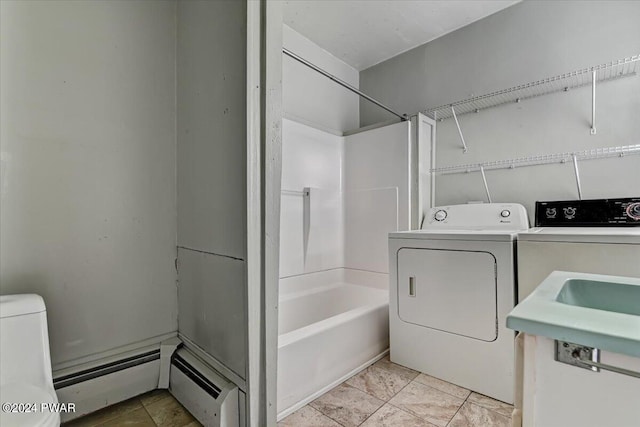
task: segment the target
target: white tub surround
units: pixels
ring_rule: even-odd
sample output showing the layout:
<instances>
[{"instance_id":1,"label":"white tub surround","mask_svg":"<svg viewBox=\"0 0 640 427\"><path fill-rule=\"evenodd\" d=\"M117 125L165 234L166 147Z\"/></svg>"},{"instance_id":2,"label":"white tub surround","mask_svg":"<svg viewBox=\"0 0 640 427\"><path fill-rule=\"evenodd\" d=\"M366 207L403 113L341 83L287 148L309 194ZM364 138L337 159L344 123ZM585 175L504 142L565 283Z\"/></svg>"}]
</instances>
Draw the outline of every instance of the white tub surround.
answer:
<instances>
[{"instance_id":1,"label":"white tub surround","mask_svg":"<svg viewBox=\"0 0 640 427\"><path fill-rule=\"evenodd\" d=\"M388 273L387 232L409 229L413 215L417 215L417 207L411 204L412 183L417 179L411 174L410 125L408 121L341 137L286 119L283 122L283 155L280 250L280 278L343 267L384 273Z\"/></svg>"},{"instance_id":2,"label":"white tub surround","mask_svg":"<svg viewBox=\"0 0 640 427\"><path fill-rule=\"evenodd\" d=\"M411 222L410 125L407 121L340 137L290 120L283 120L283 153L280 258L280 286L278 364L278 417L282 418L386 354L388 346L388 267L387 236L389 232L408 229Z\"/></svg>"},{"instance_id":3,"label":"white tub surround","mask_svg":"<svg viewBox=\"0 0 640 427\"><path fill-rule=\"evenodd\" d=\"M280 246L280 278L336 268L344 267L344 204L342 192L342 165L344 154L344 138L327 133L284 118L283 123L283 163L282 180Z\"/></svg>"}]
</instances>

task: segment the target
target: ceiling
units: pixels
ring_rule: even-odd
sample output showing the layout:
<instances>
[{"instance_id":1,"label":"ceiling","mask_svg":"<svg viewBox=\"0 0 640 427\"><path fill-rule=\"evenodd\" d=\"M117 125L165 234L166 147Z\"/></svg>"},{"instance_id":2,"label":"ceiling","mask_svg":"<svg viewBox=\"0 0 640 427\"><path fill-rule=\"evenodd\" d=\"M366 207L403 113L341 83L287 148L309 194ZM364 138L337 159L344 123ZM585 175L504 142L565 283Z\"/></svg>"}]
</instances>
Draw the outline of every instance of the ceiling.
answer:
<instances>
[{"instance_id":1,"label":"ceiling","mask_svg":"<svg viewBox=\"0 0 640 427\"><path fill-rule=\"evenodd\" d=\"M290 0L284 2L284 23L357 70L362 70L487 16L512 5L520 0L507 0L494 1L476 0L344 0Z\"/></svg>"}]
</instances>

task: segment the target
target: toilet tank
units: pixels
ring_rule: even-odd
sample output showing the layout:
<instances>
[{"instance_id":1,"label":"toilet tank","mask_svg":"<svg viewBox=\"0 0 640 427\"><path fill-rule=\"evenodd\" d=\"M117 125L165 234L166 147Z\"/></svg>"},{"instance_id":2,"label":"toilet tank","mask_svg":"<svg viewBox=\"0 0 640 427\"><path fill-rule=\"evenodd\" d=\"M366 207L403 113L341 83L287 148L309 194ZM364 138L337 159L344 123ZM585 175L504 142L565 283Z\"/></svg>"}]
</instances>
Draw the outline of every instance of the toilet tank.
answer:
<instances>
[{"instance_id":1,"label":"toilet tank","mask_svg":"<svg viewBox=\"0 0 640 427\"><path fill-rule=\"evenodd\" d=\"M27 383L35 385L52 384L51 363L50 359L46 311L44 300L37 294L21 294L19 295L4 295L0 297L0 385L12 383Z\"/></svg>"}]
</instances>

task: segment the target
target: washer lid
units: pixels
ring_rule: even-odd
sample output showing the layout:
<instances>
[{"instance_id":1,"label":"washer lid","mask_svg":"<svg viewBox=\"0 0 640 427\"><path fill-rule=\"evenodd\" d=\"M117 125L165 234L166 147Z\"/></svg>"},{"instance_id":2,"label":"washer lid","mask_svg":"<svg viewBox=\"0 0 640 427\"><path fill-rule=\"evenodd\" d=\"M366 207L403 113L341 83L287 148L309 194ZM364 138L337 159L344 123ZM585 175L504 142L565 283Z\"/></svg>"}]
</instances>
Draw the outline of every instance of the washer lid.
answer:
<instances>
[{"instance_id":1,"label":"washer lid","mask_svg":"<svg viewBox=\"0 0 640 427\"><path fill-rule=\"evenodd\" d=\"M594 243L625 244L640 244L640 228L636 227L537 227L517 234L520 241L561 242Z\"/></svg>"},{"instance_id":2,"label":"washer lid","mask_svg":"<svg viewBox=\"0 0 640 427\"><path fill-rule=\"evenodd\" d=\"M44 301L42 297L36 294L14 294L12 295L4 295L0 296L0 318L2 318L44 312L46 310Z\"/></svg>"},{"instance_id":3,"label":"washer lid","mask_svg":"<svg viewBox=\"0 0 640 427\"><path fill-rule=\"evenodd\" d=\"M60 417L58 412L50 412L47 408L42 406L42 404L53 403L57 403L58 400L53 389L49 390L44 388L24 383L11 383L0 386L0 393L3 405L6 403L24 404L19 408L15 408L16 412L6 412L4 406L0 414L0 425L5 426L38 426L45 425L53 419ZM10 410L15 409L9 407Z\"/></svg>"}]
</instances>

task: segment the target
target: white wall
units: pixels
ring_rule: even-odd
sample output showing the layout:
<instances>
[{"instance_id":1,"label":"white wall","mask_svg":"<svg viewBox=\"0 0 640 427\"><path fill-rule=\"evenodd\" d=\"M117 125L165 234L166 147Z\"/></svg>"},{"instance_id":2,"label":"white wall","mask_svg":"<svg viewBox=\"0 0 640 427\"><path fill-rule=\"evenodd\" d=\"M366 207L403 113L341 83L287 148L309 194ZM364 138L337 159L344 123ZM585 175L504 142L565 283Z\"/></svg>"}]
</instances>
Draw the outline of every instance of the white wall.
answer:
<instances>
[{"instance_id":1,"label":"white wall","mask_svg":"<svg viewBox=\"0 0 640 427\"><path fill-rule=\"evenodd\" d=\"M15 2L1 1L1 116L1 223L0 293L40 293L47 303L52 362L55 368L86 356L98 357L105 351L177 330L176 274L174 269L176 228L175 147L175 3L165 2L108 2L42 1Z\"/></svg>"},{"instance_id":2,"label":"white wall","mask_svg":"<svg viewBox=\"0 0 640 427\"><path fill-rule=\"evenodd\" d=\"M640 11L640 2L607 1L555 2L527 1L515 5L466 27L363 71L360 77L361 89L397 110L412 112L567 72L639 53L640 27L637 22ZM437 123L437 166L463 164L602 147L636 144L640 133L640 78L631 77L599 85L597 99L597 136L589 135L591 107L590 90L586 88L550 95L460 117L460 122L470 150L463 155L455 126L452 120ZM494 200L524 203L531 215L535 200L576 199L577 193L572 167L568 164L486 172ZM584 198L637 196L640 177L640 156L583 162L581 169ZM479 173L442 176L436 177L436 204L463 203L470 200L486 200ZM361 124L365 125L390 118L383 111L361 103Z\"/></svg>"},{"instance_id":3,"label":"white wall","mask_svg":"<svg viewBox=\"0 0 640 427\"><path fill-rule=\"evenodd\" d=\"M246 67L247 7L245 2L233 1L185 2L178 2L177 79L178 114L177 119L177 149L179 280L178 294L179 306L179 331L240 377L246 379L247 326L246 291L246 145L246 93L247 71Z\"/></svg>"},{"instance_id":4,"label":"white wall","mask_svg":"<svg viewBox=\"0 0 640 427\"><path fill-rule=\"evenodd\" d=\"M359 128L359 97L326 77L283 54L283 108L285 117L328 131L339 134L345 131ZM283 29L283 43L284 47L357 88L359 84L359 72L340 60L289 27L284 24Z\"/></svg>"}]
</instances>

